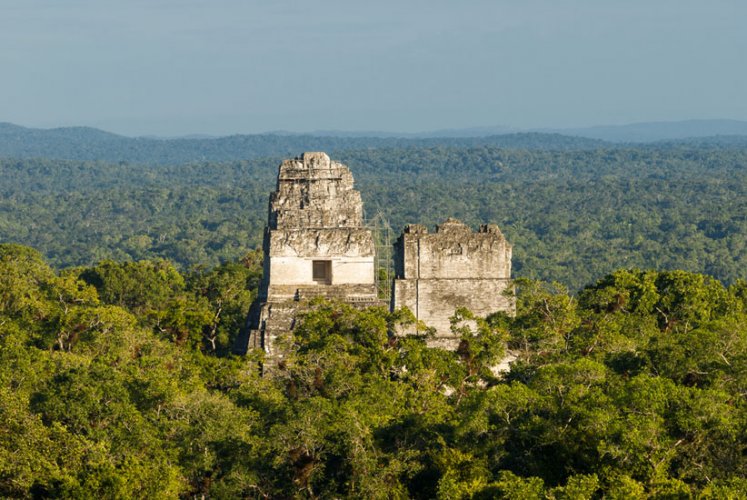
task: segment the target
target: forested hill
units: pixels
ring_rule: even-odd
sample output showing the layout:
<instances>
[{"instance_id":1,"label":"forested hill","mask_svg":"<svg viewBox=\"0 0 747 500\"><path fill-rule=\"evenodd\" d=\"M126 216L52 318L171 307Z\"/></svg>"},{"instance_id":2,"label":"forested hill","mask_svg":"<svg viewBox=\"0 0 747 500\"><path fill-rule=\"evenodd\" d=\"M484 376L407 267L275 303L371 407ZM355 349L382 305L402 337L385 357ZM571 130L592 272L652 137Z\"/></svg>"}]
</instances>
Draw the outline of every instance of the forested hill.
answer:
<instances>
[{"instance_id":1,"label":"forested hill","mask_svg":"<svg viewBox=\"0 0 747 500\"><path fill-rule=\"evenodd\" d=\"M231 161L269 157L292 157L304 151L336 151L356 149L404 147L431 147L438 146L461 147L489 146L509 148L566 150L573 149L590 149L602 147L607 143L599 140L545 133L520 133L487 137L447 138L423 138L333 137L329 136L261 134L257 135L236 135L214 138L179 138L175 139L129 138L86 127L48 129L33 129L0 122L0 158L44 158L92 161L127 162L153 164L178 164L197 161Z\"/></svg>"},{"instance_id":2,"label":"forested hill","mask_svg":"<svg viewBox=\"0 0 747 500\"><path fill-rule=\"evenodd\" d=\"M680 269L709 274L729 284L747 275L747 149L654 149L650 147L566 151L506 150L493 147L458 148L454 147L343 150L330 155L351 167L369 218L381 211L390 222L395 236L406 223L435 224L452 215L474 226L486 222L497 222L514 247L514 276L560 281L574 290L620 268ZM195 162L190 164L153 166L54 160L0 160L0 242L18 242L40 249L55 266L91 265L103 259L132 260L167 257L184 269L196 264L213 265L238 258L261 243L269 192L273 189L279 158L230 162Z\"/></svg>"},{"instance_id":3,"label":"forested hill","mask_svg":"<svg viewBox=\"0 0 747 500\"><path fill-rule=\"evenodd\" d=\"M272 157L292 157L304 151L320 151L335 152L347 150L373 149L450 147L455 148L494 147L514 149L560 151L621 148L674 149L747 149L747 135L719 135L667 140L652 143L628 144L607 142L601 139L547 132L521 132L479 137L399 137L272 134L238 135L209 138L182 138L162 139L147 137L127 137L88 127L73 127L49 129L26 128L8 123L0 123L0 158L42 158L86 161L129 162L155 165L180 164L198 161L234 161Z\"/></svg>"},{"instance_id":4,"label":"forested hill","mask_svg":"<svg viewBox=\"0 0 747 500\"><path fill-rule=\"evenodd\" d=\"M685 139L670 141L660 141L645 145L651 149L676 149L680 148L699 149L747 149L747 136L743 135L717 135L706 137L696 137Z\"/></svg>"}]
</instances>

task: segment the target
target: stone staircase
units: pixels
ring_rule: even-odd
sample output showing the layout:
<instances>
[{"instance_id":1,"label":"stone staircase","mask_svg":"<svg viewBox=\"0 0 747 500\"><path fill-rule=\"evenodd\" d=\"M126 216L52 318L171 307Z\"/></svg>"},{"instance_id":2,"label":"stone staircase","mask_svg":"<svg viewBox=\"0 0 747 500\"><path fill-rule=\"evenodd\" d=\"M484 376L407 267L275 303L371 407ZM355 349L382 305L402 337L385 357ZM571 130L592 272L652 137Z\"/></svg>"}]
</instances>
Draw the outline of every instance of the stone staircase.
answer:
<instances>
[{"instance_id":1,"label":"stone staircase","mask_svg":"<svg viewBox=\"0 0 747 500\"><path fill-rule=\"evenodd\" d=\"M328 285L320 286L308 285L310 286L274 287L270 290L274 297L266 302L255 301L250 310L247 323L246 334L238 339L235 353L244 354L251 349L263 349L267 358L274 365L282 359L282 349L278 348L280 344L291 340L290 333L296 325L298 316L309 309L310 300L321 297L327 300L342 302L361 309L368 307L380 306L388 308L388 301L377 298L375 285Z\"/></svg>"},{"instance_id":2,"label":"stone staircase","mask_svg":"<svg viewBox=\"0 0 747 500\"><path fill-rule=\"evenodd\" d=\"M331 285L315 286L295 286L294 300L299 301L309 300L318 297L322 297L328 300L339 301L362 307L367 307L373 305L378 305L382 302L377 297L375 285Z\"/></svg>"}]
</instances>

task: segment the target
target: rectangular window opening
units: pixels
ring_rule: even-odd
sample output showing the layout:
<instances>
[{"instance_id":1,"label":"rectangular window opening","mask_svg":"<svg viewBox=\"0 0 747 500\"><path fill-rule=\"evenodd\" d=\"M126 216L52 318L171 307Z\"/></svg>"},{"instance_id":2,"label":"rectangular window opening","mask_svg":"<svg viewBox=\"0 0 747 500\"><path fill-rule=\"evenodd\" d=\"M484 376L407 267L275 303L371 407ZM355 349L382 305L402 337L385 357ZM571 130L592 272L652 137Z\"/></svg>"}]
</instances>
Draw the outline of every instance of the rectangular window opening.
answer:
<instances>
[{"instance_id":1,"label":"rectangular window opening","mask_svg":"<svg viewBox=\"0 0 747 500\"><path fill-rule=\"evenodd\" d=\"M331 261L327 260L314 260L313 263L312 273L313 281L318 284L331 284Z\"/></svg>"}]
</instances>

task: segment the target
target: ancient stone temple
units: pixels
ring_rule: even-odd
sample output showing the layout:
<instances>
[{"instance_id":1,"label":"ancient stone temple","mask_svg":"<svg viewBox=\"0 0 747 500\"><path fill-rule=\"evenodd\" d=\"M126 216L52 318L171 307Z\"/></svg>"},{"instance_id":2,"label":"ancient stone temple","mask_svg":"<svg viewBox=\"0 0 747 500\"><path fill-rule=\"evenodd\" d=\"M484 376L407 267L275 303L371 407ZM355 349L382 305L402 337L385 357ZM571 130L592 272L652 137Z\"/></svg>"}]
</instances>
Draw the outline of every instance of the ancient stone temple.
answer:
<instances>
[{"instance_id":1,"label":"ancient stone temple","mask_svg":"<svg viewBox=\"0 0 747 500\"><path fill-rule=\"evenodd\" d=\"M511 261L512 249L495 224L482 225L478 232L473 232L469 227L454 219L448 219L438 226L435 233L429 233L425 226L412 224L407 226L397 242L395 250L395 274L392 301L393 308L408 307L418 320L435 329L435 338L430 341L430 345L451 349L456 348L458 340L450 331L450 318L458 307L465 307L478 316L484 316L499 311L513 313L514 301L504 293L510 285ZM415 333L415 326L398 334L410 334Z\"/></svg>"},{"instance_id":2,"label":"ancient stone temple","mask_svg":"<svg viewBox=\"0 0 747 500\"><path fill-rule=\"evenodd\" d=\"M279 168L276 191L270 195L268 222L264 236L264 274L257 301L250 312L248 337L245 344L237 346L237 351L246 352L247 347L264 349L268 357L276 361L282 357L282 341L292 329L298 313L308 299L319 296L337 299L362 306L378 304L374 270L375 246L371 232L364 227L361 195L353 186L353 176L345 165L332 161L325 153L305 153L299 158L283 161Z\"/></svg>"},{"instance_id":3,"label":"ancient stone temple","mask_svg":"<svg viewBox=\"0 0 747 500\"><path fill-rule=\"evenodd\" d=\"M359 306L387 305L378 299L375 275L376 249L372 232L364 226L361 196L354 188L352 174L345 165L332 161L325 153L304 153L301 157L283 161L279 168L276 191L270 195L268 221L264 236L264 270L258 298L250 310L247 330L237 343L235 351L244 354L249 349L261 349L266 353L267 368L278 364L283 359L284 344L292 338L291 333L300 315L314 296L335 299ZM458 307L465 307L480 317L499 311L514 312L514 301L504 293L510 286L511 248L496 225L484 225L476 233L457 220L448 219L431 233L422 225L408 224L395 246L395 277L392 288L391 308L410 308L418 320L434 330L435 336L429 340L430 345L451 349L457 348L459 339L450 331L450 318ZM406 335L419 333L414 325L393 333Z\"/></svg>"}]
</instances>

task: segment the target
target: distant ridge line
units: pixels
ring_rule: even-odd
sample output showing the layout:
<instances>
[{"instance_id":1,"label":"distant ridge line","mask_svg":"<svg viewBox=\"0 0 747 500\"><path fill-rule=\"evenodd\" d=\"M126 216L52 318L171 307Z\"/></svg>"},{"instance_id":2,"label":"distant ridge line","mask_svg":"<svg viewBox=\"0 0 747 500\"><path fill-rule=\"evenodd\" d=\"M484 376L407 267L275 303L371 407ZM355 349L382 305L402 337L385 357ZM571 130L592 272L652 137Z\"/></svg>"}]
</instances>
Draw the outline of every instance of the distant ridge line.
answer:
<instances>
[{"instance_id":1,"label":"distant ridge line","mask_svg":"<svg viewBox=\"0 0 747 500\"><path fill-rule=\"evenodd\" d=\"M268 134L238 135L210 138L184 138L164 139L120 136L88 127L74 127L51 129L33 129L7 124L0 124L0 157L11 158L42 158L89 161L126 162L150 164L179 164L204 161L233 161L294 156L301 151L337 151L378 148L443 147L480 147L489 146L510 149L595 149L606 146L605 141L565 136L554 133L522 132L514 134L485 137L443 138L422 138L328 137L308 135L281 136Z\"/></svg>"},{"instance_id":2,"label":"distant ridge line","mask_svg":"<svg viewBox=\"0 0 747 500\"><path fill-rule=\"evenodd\" d=\"M670 138L676 131L661 131L650 141L633 141L642 134L640 127L651 128L651 124L610 127L616 131L623 130L631 140L616 140L612 137L585 137L558 130L520 131L483 136L441 137L420 137L328 136L308 134L285 134L275 133L234 135L217 137L207 136L168 138L146 137L127 137L87 126L45 129L29 128L9 123L0 123L0 158L42 158L89 161L126 162L149 164L179 164L208 161L233 161L294 156L301 151L338 151L388 148L447 147L461 148L482 147L535 150L590 150L604 148L669 148L674 147L747 148L747 122L734 121L692 121L669 124L686 137ZM706 136L697 134L698 130L704 130L709 127L722 132ZM596 127L597 135L604 136L610 128ZM734 130L739 131L744 127L744 133L726 133Z\"/></svg>"},{"instance_id":3,"label":"distant ridge line","mask_svg":"<svg viewBox=\"0 0 747 500\"><path fill-rule=\"evenodd\" d=\"M648 142L721 136L747 136L747 121L732 119L691 119L693 120L639 122L624 124L563 128L519 128L499 125L475 127L442 129L417 132L397 132L377 130L350 131L340 130L317 130L305 132L274 130L257 133L239 133L220 135L198 133L176 136L143 135L131 136L119 134L88 126L68 126L48 128L39 128L27 127L7 122L0 122L0 134L14 130L19 133L24 132L65 134L74 131L89 131L112 137L151 140L207 140L241 136L280 137L313 137L397 139L430 139L483 138L531 133L549 134L596 139L614 142Z\"/></svg>"}]
</instances>

